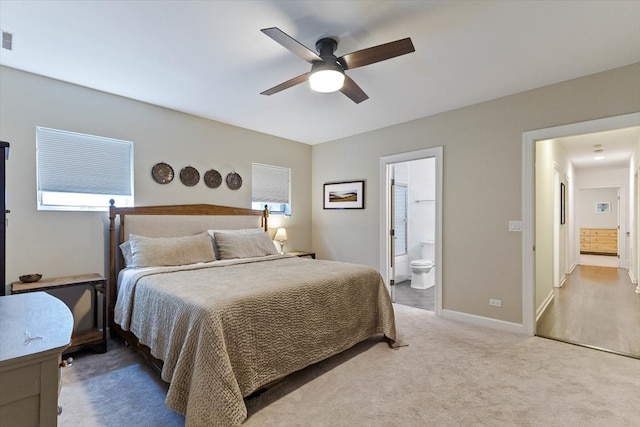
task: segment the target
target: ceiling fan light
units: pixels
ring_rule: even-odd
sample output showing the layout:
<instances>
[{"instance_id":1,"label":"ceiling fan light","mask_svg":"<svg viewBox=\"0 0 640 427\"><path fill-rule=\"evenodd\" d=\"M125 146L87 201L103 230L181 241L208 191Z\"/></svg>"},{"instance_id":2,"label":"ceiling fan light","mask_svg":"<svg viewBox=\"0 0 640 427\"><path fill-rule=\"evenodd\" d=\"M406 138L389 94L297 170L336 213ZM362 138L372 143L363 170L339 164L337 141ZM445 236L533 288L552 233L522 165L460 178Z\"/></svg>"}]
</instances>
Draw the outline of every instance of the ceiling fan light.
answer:
<instances>
[{"instance_id":1,"label":"ceiling fan light","mask_svg":"<svg viewBox=\"0 0 640 427\"><path fill-rule=\"evenodd\" d=\"M312 90L317 92L326 93L334 92L340 90L343 86L345 77L343 72L341 72L335 69L321 69L313 72L309 77L309 83Z\"/></svg>"}]
</instances>

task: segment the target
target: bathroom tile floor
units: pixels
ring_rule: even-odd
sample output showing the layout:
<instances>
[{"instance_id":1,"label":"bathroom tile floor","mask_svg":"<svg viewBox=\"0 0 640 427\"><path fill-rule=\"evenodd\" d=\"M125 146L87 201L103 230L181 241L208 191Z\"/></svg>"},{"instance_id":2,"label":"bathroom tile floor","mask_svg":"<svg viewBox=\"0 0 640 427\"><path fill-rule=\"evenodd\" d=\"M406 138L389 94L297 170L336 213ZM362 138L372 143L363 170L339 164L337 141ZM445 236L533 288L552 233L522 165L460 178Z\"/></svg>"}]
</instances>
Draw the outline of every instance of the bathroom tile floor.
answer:
<instances>
[{"instance_id":1,"label":"bathroom tile floor","mask_svg":"<svg viewBox=\"0 0 640 427\"><path fill-rule=\"evenodd\" d=\"M395 289L395 303L410 306L412 307L430 311L435 311L435 286L428 289L415 289L410 287L411 282L409 279L396 284Z\"/></svg>"}]
</instances>

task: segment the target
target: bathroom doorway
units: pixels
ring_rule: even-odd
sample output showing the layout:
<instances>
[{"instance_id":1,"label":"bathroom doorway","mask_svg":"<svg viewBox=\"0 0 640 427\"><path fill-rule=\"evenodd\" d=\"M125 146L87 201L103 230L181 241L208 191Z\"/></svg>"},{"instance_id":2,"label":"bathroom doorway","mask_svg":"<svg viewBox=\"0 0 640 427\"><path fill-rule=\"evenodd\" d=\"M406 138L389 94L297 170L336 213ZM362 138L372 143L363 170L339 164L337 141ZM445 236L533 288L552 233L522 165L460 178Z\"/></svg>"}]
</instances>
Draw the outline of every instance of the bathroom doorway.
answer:
<instances>
[{"instance_id":1,"label":"bathroom doorway","mask_svg":"<svg viewBox=\"0 0 640 427\"><path fill-rule=\"evenodd\" d=\"M434 257L433 248L435 240L435 158L431 157L392 164L394 180L394 256L395 303L435 312L435 270L429 266ZM416 282L429 282L423 285Z\"/></svg>"},{"instance_id":2,"label":"bathroom doorway","mask_svg":"<svg viewBox=\"0 0 640 427\"><path fill-rule=\"evenodd\" d=\"M442 305L441 300L441 231L442 147L432 148L381 158L381 224L381 271L395 303L406 305L440 314Z\"/></svg>"}]
</instances>

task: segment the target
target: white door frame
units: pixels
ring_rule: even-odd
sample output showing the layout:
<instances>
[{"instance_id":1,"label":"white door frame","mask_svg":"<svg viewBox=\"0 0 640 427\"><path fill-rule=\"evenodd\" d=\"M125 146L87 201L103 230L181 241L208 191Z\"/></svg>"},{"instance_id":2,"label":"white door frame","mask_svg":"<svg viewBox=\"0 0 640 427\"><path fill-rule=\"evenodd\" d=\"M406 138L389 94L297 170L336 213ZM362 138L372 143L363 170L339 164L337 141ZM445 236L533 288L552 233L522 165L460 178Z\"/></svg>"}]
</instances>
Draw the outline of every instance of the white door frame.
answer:
<instances>
[{"instance_id":1,"label":"white door frame","mask_svg":"<svg viewBox=\"0 0 640 427\"><path fill-rule=\"evenodd\" d=\"M522 169L523 173L522 186L523 197L522 202L523 221L522 254L523 320L524 332L531 336L535 335L535 236L535 145L536 141L612 130L640 125L640 112L623 115L537 130L522 133Z\"/></svg>"},{"instance_id":2,"label":"white door frame","mask_svg":"<svg viewBox=\"0 0 640 427\"><path fill-rule=\"evenodd\" d=\"M390 165L403 162L428 158L435 158L436 193L435 246L435 314L440 316L442 312L442 219L443 159L443 147L439 146L415 151L380 157L380 252L380 273L388 287L391 277L389 264L390 256L389 231L390 227L389 194Z\"/></svg>"}]
</instances>

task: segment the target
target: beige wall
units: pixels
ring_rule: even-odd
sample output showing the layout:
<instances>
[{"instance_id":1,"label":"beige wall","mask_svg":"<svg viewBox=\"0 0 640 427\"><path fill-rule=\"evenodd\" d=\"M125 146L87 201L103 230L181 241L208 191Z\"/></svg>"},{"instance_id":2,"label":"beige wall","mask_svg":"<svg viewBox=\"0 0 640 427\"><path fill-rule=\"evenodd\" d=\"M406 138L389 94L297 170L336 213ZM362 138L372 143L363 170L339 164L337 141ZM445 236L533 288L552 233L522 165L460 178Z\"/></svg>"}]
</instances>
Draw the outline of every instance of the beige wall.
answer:
<instances>
[{"instance_id":1,"label":"beige wall","mask_svg":"<svg viewBox=\"0 0 640 427\"><path fill-rule=\"evenodd\" d=\"M281 224L287 227L289 236L285 249L311 249L311 199L308 191L311 185L311 146L231 126L120 97L3 67L0 71L0 139L11 143L10 158L7 164L7 207L10 211L7 232L7 284L26 273L38 272L50 277L96 272L105 274L106 223L107 213L36 211L35 126L43 126L134 141L135 163L135 205L203 203L250 207L251 189L251 162L258 162L292 168L292 216L288 218L272 216L270 224L274 228ZM198 169L202 176L207 169L214 168L224 174L236 170L244 179L242 188L234 192L223 185L217 189L210 189L201 182L192 188L182 185L178 178L166 185L159 185L152 180L150 173L152 166L161 160L171 164L177 175L182 167L190 165Z\"/></svg>"},{"instance_id":2,"label":"beige wall","mask_svg":"<svg viewBox=\"0 0 640 427\"><path fill-rule=\"evenodd\" d=\"M522 219L522 132L640 111L640 63L444 113L313 147L313 248L321 258L358 262L378 267L379 255L379 159L383 156L442 145L444 149L443 253L443 309L522 324L522 234L508 231L508 221ZM322 210L322 184L327 181L366 179L366 209L346 211ZM503 300L502 309L488 306L489 297Z\"/></svg>"},{"instance_id":3,"label":"beige wall","mask_svg":"<svg viewBox=\"0 0 640 427\"><path fill-rule=\"evenodd\" d=\"M554 141L550 140L536 141L536 154L535 177L536 181L535 226L536 258L535 256L536 297L535 306L538 311L542 303L549 298L553 287L553 265L554 255L553 251L554 239L553 229L554 225L554 195L553 191L554 183Z\"/></svg>"},{"instance_id":4,"label":"beige wall","mask_svg":"<svg viewBox=\"0 0 640 427\"><path fill-rule=\"evenodd\" d=\"M640 111L640 63L444 113L313 147L14 70L0 67L0 139L11 142L11 156L7 166L9 225L7 232L7 281L15 280L19 274L38 271L49 276L105 271L106 213L45 212L36 210L35 159L35 126L45 126L135 141L136 204L210 203L248 207L250 196L250 163L254 161L293 168L293 217L281 221L289 230L287 249L314 249L320 258L348 261L379 267L379 159L383 156L437 146L444 146L443 292L444 309L522 324L522 287L521 234L507 231L508 221L522 219L522 132ZM176 181L163 187L150 180L150 168L158 161L167 161L177 170L189 164L202 171L212 167L224 172L236 170L245 178L245 186L236 192L222 188L213 191L201 184L190 189ZM366 180L366 210L322 210L322 183L356 179ZM502 299L503 307L499 309L488 305L488 298Z\"/></svg>"}]
</instances>

